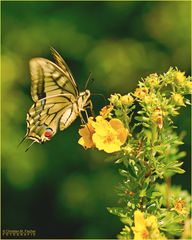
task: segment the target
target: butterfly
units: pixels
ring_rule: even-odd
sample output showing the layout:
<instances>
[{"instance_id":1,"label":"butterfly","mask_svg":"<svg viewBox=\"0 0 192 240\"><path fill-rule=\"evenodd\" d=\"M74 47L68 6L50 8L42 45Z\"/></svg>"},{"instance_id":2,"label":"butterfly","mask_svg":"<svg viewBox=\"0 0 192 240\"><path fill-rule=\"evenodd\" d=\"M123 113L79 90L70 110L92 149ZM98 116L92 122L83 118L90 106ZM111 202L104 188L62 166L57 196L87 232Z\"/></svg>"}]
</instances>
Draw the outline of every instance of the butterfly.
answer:
<instances>
[{"instance_id":1,"label":"butterfly","mask_svg":"<svg viewBox=\"0 0 192 240\"><path fill-rule=\"evenodd\" d=\"M83 119L82 112L85 112L87 119L88 115L86 109L88 108L92 109L92 103L90 99L90 91L86 90L82 92L80 92L69 68L64 60L55 49L51 48L51 52L54 58L55 64L47 59L43 58L35 58L31 59L29 63L32 83L31 86L31 93L32 99L34 103L28 111L26 120L27 124L27 132L23 140L28 139L34 140L31 144L26 150L27 151L31 146L35 142L39 143L43 143L50 140L56 133L59 129L62 131L66 129L79 115L83 123L86 123Z\"/></svg>"}]
</instances>

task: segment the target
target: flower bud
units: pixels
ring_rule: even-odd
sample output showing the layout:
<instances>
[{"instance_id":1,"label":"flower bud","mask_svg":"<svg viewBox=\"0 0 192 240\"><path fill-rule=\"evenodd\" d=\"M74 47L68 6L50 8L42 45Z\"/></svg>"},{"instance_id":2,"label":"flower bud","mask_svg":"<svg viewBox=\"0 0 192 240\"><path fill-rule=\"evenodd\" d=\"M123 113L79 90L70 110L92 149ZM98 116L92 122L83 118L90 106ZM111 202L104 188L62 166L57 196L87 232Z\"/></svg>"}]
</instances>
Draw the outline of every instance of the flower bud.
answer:
<instances>
[{"instance_id":1,"label":"flower bud","mask_svg":"<svg viewBox=\"0 0 192 240\"><path fill-rule=\"evenodd\" d=\"M118 94L111 94L110 98L109 99L110 102L114 105L118 104L119 100L119 98Z\"/></svg>"},{"instance_id":2,"label":"flower bud","mask_svg":"<svg viewBox=\"0 0 192 240\"><path fill-rule=\"evenodd\" d=\"M185 106L184 101L184 99L182 95L175 93L172 95L172 98L174 102L177 106Z\"/></svg>"},{"instance_id":3,"label":"flower bud","mask_svg":"<svg viewBox=\"0 0 192 240\"><path fill-rule=\"evenodd\" d=\"M113 105L109 104L111 105L104 106L100 111L100 116L102 116L104 118L110 117L111 113L111 112L113 109Z\"/></svg>"},{"instance_id":4,"label":"flower bud","mask_svg":"<svg viewBox=\"0 0 192 240\"><path fill-rule=\"evenodd\" d=\"M186 212L185 206L186 208L186 202L184 200L180 199L179 199L175 201L173 211L174 209L177 213L181 214Z\"/></svg>"},{"instance_id":5,"label":"flower bud","mask_svg":"<svg viewBox=\"0 0 192 240\"><path fill-rule=\"evenodd\" d=\"M159 79L157 73L152 73L154 74L150 74L146 79L147 84L148 83L150 87L155 87L159 85Z\"/></svg>"},{"instance_id":6,"label":"flower bud","mask_svg":"<svg viewBox=\"0 0 192 240\"><path fill-rule=\"evenodd\" d=\"M192 82L191 81L187 81L185 84L185 86L187 89L189 94L192 94Z\"/></svg>"},{"instance_id":7,"label":"flower bud","mask_svg":"<svg viewBox=\"0 0 192 240\"><path fill-rule=\"evenodd\" d=\"M129 94L122 96L121 96L120 100L123 105L125 105L129 106L133 104L134 100L132 96L130 94L129 92Z\"/></svg>"},{"instance_id":8,"label":"flower bud","mask_svg":"<svg viewBox=\"0 0 192 240\"><path fill-rule=\"evenodd\" d=\"M143 99L148 93L148 88L144 87L139 87L141 88L136 88L135 93L134 91L134 96L140 99Z\"/></svg>"},{"instance_id":9,"label":"flower bud","mask_svg":"<svg viewBox=\"0 0 192 240\"><path fill-rule=\"evenodd\" d=\"M163 113L161 107L156 107L154 112L152 113L151 118L152 122L156 123L159 129L161 129L163 126Z\"/></svg>"},{"instance_id":10,"label":"flower bud","mask_svg":"<svg viewBox=\"0 0 192 240\"><path fill-rule=\"evenodd\" d=\"M156 102L156 99L153 97L149 95L147 96L145 96L143 100L146 104L151 104Z\"/></svg>"},{"instance_id":11,"label":"flower bud","mask_svg":"<svg viewBox=\"0 0 192 240\"><path fill-rule=\"evenodd\" d=\"M183 72L177 71L176 73L175 71L174 80L178 85L182 85L185 81L186 80L185 73Z\"/></svg>"}]
</instances>

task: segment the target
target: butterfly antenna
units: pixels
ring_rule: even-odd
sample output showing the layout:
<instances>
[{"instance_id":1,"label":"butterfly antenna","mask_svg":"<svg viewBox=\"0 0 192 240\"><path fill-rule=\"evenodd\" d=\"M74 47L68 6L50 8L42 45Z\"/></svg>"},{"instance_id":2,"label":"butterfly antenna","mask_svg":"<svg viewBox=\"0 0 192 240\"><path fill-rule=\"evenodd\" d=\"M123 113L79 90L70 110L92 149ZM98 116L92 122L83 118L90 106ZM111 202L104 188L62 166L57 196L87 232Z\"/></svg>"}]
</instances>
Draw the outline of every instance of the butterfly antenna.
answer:
<instances>
[{"instance_id":1,"label":"butterfly antenna","mask_svg":"<svg viewBox=\"0 0 192 240\"><path fill-rule=\"evenodd\" d=\"M87 80L85 86L85 90L86 90L89 83L91 79L92 73L93 72L90 72ZM93 79L92 80L93 82Z\"/></svg>"},{"instance_id":2,"label":"butterfly antenna","mask_svg":"<svg viewBox=\"0 0 192 240\"><path fill-rule=\"evenodd\" d=\"M28 135L25 135L22 140L21 140L17 146L17 148L26 140L27 136Z\"/></svg>"},{"instance_id":3,"label":"butterfly antenna","mask_svg":"<svg viewBox=\"0 0 192 240\"><path fill-rule=\"evenodd\" d=\"M91 95L96 96L100 96L104 99L105 103L106 105L107 103L106 97L102 94L100 93L91 93Z\"/></svg>"},{"instance_id":4,"label":"butterfly antenna","mask_svg":"<svg viewBox=\"0 0 192 240\"><path fill-rule=\"evenodd\" d=\"M36 141L33 141L25 151L26 153L30 148Z\"/></svg>"}]
</instances>

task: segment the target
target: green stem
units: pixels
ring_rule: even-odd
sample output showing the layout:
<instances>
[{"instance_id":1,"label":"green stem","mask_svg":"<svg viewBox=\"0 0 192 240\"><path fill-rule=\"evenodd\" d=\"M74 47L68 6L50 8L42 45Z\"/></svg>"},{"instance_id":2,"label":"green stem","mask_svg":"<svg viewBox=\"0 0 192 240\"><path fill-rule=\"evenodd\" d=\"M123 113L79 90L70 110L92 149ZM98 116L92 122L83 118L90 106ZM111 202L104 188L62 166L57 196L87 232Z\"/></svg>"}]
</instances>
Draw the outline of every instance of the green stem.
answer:
<instances>
[{"instance_id":1,"label":"green stem","mask_svg":"<svg viewBox=\"0 0 192 240\"><path fill-rule=\"evenodd\" d=\"M166 205L168 209L170 204L169 202L171 191L171 177L167 177L166 180Z\"/></svg>"},{"instance_id":2,"label":"green stem","mask_svg":"<svg viewBox=\"0 0 192 240\"><path fill-rule=\"evenodd\" d=\"M153 163L154 167L156 167L156 163L154 157L155 155L154 146L157 139L157 126L154 124L152 124L151 133L152 134L151 137L151 147L150 156L151 160Z\"/></svg>"},{"instance_id":3,"label":"green stem","mask_svg":"<svg viewBox=\"0 0 192 240\"><path fill-rule=\"evenodd\" d=\"M123 115L123 119L126 127L127 127L128 131L130 131L129 126L130 119L129 118L127 114L128 114L124 106L122 106Z\"/></svg>"}]
</instances>

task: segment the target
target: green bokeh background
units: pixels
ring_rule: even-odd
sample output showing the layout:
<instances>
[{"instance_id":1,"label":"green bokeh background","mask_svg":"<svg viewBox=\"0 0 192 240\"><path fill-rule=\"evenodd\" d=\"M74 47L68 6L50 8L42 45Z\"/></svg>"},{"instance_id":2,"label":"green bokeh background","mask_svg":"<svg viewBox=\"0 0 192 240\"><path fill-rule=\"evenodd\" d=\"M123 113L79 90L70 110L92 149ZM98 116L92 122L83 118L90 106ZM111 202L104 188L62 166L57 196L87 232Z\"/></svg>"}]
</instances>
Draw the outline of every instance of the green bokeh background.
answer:
<instances>
[{"instance_id":1,"label":"green bokeh background","mask_svg":"<svg viewBox=\"0 0 192 240\"><path fill-rule=\"evenodd\" d=\"M92 72L95 82L88 87L92 92L104 94L107 99L111 93L118 92L122 94L133 91L140 78L154 72L161 73L167 71L170 66L175 66L189 74L190 70L190 2L138 2L2 2L2 229L36 229L36 238L114 238L121 228L118 218L108 213L105 207L117 205L115 187L120 180L116 166L109 162L104 161L106 154L93 150L85 150L77 143L80 120L76 120L70 127L63 132L58 132L52 140L43 145L36 144L27 152L23 152L30 142L25 143L18 149L17 145L24 135L26 130L25 120L27 111L32 104L30 93L30 78L28 64L31 57L43 57L51 59L49 48L53 46L66 60L81 90L83 90L90 71ZM181 185L185 189L190 190L190 108L186 107L175 121L178 126L177 132L185 131L185 145L180 148L188 152L184 160L184 167L186 174L173 177L173 183ZM93 95L94 112L98 113L100 108L105 105L104 99Z\"/></svg>"}]
</instances>

